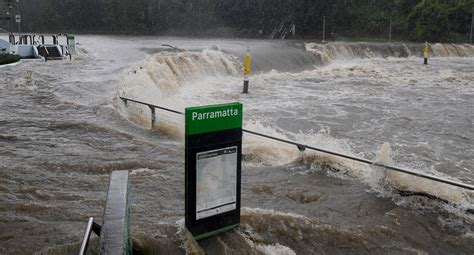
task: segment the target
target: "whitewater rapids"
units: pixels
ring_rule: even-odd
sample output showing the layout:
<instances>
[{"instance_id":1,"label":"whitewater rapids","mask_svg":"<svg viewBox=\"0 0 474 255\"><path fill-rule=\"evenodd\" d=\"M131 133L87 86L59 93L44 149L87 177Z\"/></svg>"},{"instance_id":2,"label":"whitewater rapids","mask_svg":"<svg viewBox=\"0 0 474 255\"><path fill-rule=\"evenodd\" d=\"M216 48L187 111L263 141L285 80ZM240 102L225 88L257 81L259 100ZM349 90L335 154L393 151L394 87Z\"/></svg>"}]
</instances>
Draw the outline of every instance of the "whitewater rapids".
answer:
<instances>
[{"instance_id":1,"label":"whitewater rapids","mask_svg":"<svg viewBox=\"0 0 474 255\"><path fill-rule=\"evenodd\" d=\"M422 66L420 44L383 43L377 44L336 42L322 45L311 42L295 41L209 40L151 37L77 36L79 54L71 61L23 62L13 67L0 67L0 159L3 167L0 173L0 254L77 254L85 225L90 215L101 221L109 177L112 170L130 169L132 178L131 232L135 248L143 253L178 254L195 249L182 232L184 212L184 175L183 116L158 111L156 125L150 130L150 109L129 102L127 108L118 97L123 96L181 111L190 106L239 101L244 104L244 124L247 129L351 155L358 156L472 184L474 175L473 127L474 65L473 46L433 44L429 66ZM442 253L470 254L473 249L473 216L467 211L473 207L472 194L463 190L308 151L301 153L295 147L244 134L244 159L242 175L242 223L239 229L198 242L199 248L210 254L231 254L236 252L250 254L373 253L396 253L407 254ZM242 59L248 45L251 49L253 68L249 95L242 95ZM400 190L437 196L448 203L421 196L400 196ZM186 51L176 52L161 44L170 44ZM96 252L97 239L93 239L92 253Z\"/></svg>"}]
</instances>

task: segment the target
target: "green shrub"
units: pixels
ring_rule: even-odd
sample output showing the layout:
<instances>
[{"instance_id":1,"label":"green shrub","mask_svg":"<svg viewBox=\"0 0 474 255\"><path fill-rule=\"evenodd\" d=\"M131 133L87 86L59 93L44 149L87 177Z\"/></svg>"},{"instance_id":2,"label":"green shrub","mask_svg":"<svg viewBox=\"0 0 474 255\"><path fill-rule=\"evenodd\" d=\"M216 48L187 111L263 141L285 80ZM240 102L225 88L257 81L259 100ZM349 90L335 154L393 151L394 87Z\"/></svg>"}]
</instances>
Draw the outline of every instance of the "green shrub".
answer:
<instances>
[{"instance_id":1,"label":"green shrub","mask_svg":"<svg viewBox=\"0 0 474 255\"><path fill-rule=\"evenodd\" d=\"M20 60L22 58L18 55L12 54L0 54L0 65L8 64L16 62Z\"/></svg>"}]
</instances>

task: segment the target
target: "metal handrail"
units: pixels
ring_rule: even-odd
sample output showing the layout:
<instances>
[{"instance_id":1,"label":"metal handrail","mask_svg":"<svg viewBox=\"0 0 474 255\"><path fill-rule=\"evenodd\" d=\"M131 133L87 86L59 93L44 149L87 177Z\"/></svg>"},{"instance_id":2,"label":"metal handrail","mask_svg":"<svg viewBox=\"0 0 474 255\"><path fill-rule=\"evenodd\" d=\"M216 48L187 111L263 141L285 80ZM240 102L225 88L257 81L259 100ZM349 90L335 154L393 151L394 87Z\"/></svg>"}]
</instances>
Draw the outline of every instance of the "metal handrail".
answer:
<instances>
[{"instance_id":1,"label":"metal handrail","mask_svg":"<svg viewBox=\"0 0 474 255\"><path fill-rule=\"evenodd\" d=\"M144 105L148 105L146 106L151 107L159 109L170 112L182 115L185 113L171 109L166 108L164 107L158 106L151 104L135 100L123 97L119 97L126 103L124 104L128 104L125 102L129 101L137 103Z\"/></svg>"},{"instance_id":2,"label":"metal handrail","mask_svg":"<svg viewBox=\"0 0 474 255\"><path fill-rule=\"evenodd\" d=\"M435 181L454 186L469 190L474 190L474 186L468 184L450 180L434 176L421 173L411 170L404 169L399 167L388 165L376 162L363 158L348 155L344 154L323 149L316 147L298 143L293 141L287 140L245 129L242 129L243 132L262 137L281 142L297 146L300 151L307 149L324 153L343 158L348 159L359 162L384 168L390 170L400 172L411 175ZM179 111L135 100L123 97L118 97L127 105L128 101L148 106L150 109L155 108L174 113L183 115L184 113ZM154 119L154 113L153 116Z\"/></svg>"},{"instance_id":3,"label":"metal handrail","mask_svg":"<svg viewBox=\"0 0 474 255\"><path fill-rule=\"evenodd\" d=\"M90 238L94 221L94 217L90 217L87 225L85 231L79 254L80 255L85 255L87 251L88 245Z\"/></svg>"},{"instance_id":4,"label":"metal handrail","mask_svg":"<svg viewBox=\"0 0 474 255\"><path fill-rule=\"evenodd\" d=\"M91 233L93 232L98 236L100 236L101 228L101 226L95 222L93 217L90 217L86 227L83 239L80 250L79 255L85 255L87 252L88 245L90 238Z\"/></svg>"}]
</instances>

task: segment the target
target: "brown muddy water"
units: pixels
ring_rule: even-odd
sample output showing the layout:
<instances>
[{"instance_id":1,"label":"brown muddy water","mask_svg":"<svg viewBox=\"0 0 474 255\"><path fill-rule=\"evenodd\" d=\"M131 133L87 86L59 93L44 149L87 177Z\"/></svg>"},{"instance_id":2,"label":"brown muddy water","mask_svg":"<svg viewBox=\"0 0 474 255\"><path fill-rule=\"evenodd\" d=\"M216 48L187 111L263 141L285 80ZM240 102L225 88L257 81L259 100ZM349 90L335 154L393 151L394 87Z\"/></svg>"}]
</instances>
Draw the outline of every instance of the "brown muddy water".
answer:
<instances>
[{"instance_id":1,"label":"brown muddy water","mask_svg":"<svg viewBox=\"0 0 474 255\"><path fill-rule=\"evenodd\" d=\"M88 217L92 216L101 223L110 173L115 170L130 170L132 182L131 233L135 249L142 254L184 254L192 248L184 234L184 154L182 117L158 111L157 125L150 131L150 111L132 103L126 108L116 96L124 96L182 111L187 106L239 101L244 104L244 126L248 129L351 155L359 156L471 184L474 176L474 47L466 45L431 44L432 57L428 66L422 66L421 44L373 44L337 42L323 45L300 41L268 41L141 37L78 36L78 55L72 60L40 62L26 61L0 69L0 254L77 254ZM293 147L244 134L242 181L242 216L240 228L197 242L206 254L472 254L474 249L473 193L463 190L308 151L302 153ZM248 45L251 49L254 67L249 95L241 95L241 61ZM437 200L422 196L401 196L399 190L422 193L442 198ZM97 238L93 238L89 254L98 254ZM173 52L161 44L171 44L187 51Z\"/></svg>"}]
</instances>

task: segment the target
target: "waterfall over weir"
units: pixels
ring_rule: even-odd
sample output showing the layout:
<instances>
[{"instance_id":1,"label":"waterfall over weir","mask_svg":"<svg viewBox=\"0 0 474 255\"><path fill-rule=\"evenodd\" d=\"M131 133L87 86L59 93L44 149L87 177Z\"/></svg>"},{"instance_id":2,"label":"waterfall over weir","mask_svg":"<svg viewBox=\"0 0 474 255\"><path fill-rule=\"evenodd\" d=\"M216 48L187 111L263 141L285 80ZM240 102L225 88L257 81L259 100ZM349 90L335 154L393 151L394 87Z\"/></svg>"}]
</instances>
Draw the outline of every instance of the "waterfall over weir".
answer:
<instances>
[{"instance_id":1,"label":"waterfall over weir","mask_svg":"<svg viewBox=\"0 0 474 255\"><path fill-rule=\"evenodd\" d=\"M134 247L143 254L183 254L193 248L183 231L184 177L183 116L156 110L156 120L151 130L150 108L129 102L126 108L119 95L182 111L186 107L239 101L243 104L245 129L348 155L422 171L427 174L472 185L474 178L473 124L474 114L474 57L470 45L430 44L431 56L429 65L423 65L421 54L422 44L384 43L342 43L314 44L310 41L294 41L150 37L78 36L77 57L66 63L48 61L40 65L26 60L14 66L1 67L0 78L0 159L2 166L0 173L0 254L78 254L85 224L90 216L102 223L111 171L130 170L131 192L130 233ZM338 254L390 253L405 254L472 254L474 217L466 209L473 208L474 194L406 176L384 172L374 166L361 165L327 155L301 151L295 146L245 134L243 139L242 192L241 228L196 243L207 254L311 254L315 253ZM248 94L242 95L242 62L248 46L253 60ZM90 251L97 255L99 239L94 235L90 243ZM424 192L452 202L447 203L419 195ZM178 52L162 44L172 45L183 50ZM401 194L397 190L412 191Z\"/></svg>"},{"instance_id":2,"label":"waterfall over weir","mask_svg":"<svg viewBox=\"0 0 474 255\"><path fill-rule=\"evenodd\" d=\"M372 58L382 58L393 57L397 58L416 57L421 57L423 54L423 44L407 43L359 43L333 42L335 43L322 44L310 43L306 44L306 49L314 54L322 63L327 64L331 63L334 60L346 60ZM446 44L436 43L430 45L430 57L474 57L474 46L466 44Z\"/></svg>"}]
</instances>

